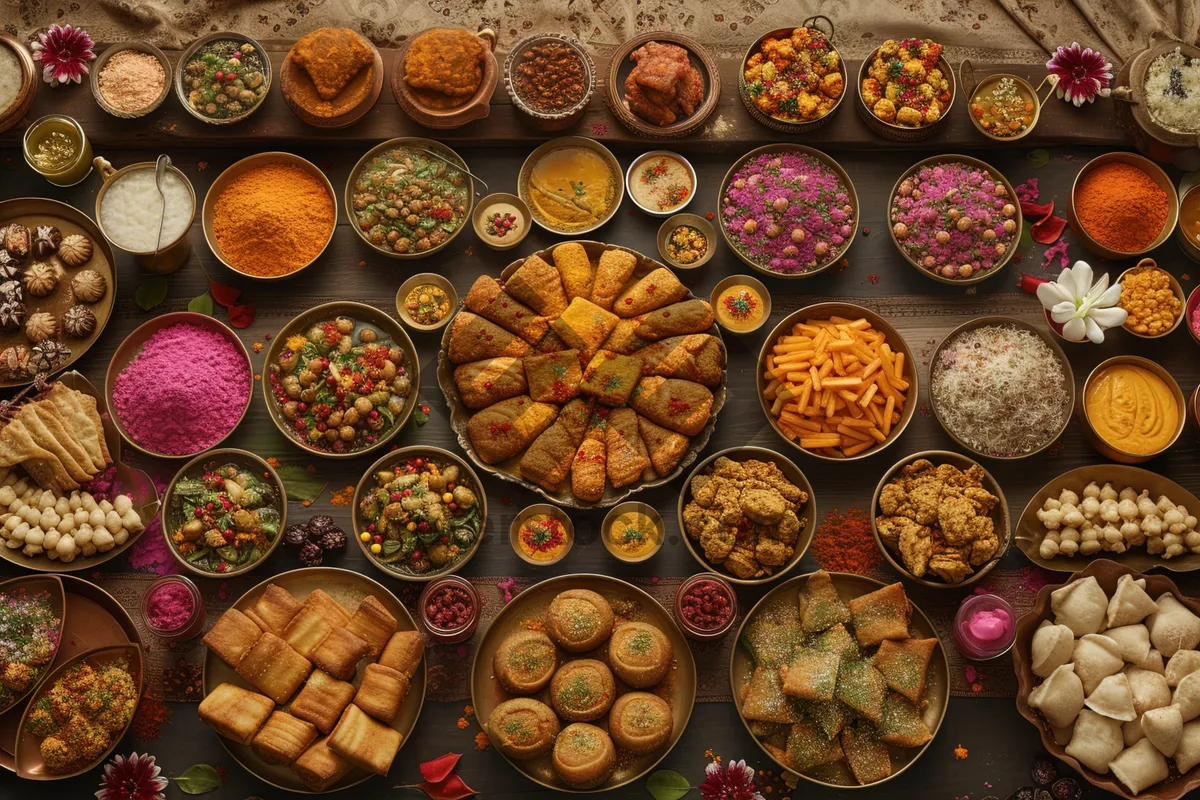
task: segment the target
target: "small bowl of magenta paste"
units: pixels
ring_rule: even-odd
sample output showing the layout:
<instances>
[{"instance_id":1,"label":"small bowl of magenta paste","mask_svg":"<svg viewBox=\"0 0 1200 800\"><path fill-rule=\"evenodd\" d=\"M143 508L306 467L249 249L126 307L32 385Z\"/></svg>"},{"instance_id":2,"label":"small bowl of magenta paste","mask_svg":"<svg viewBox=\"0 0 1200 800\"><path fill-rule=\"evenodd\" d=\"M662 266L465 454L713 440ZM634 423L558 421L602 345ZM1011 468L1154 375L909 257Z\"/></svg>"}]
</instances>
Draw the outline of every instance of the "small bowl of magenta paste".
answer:
<instances>
[{"instance_id":1,"label":"small bowl of magenta paste","mask_svg":"<svg viewBox=\"0 0 1200 800\"><path fill-rule=\"evenodd\" d=\"M418 602L421 619L432 640L446 644L461 642L471 637L479 623L481 599L477 591L470 582L456 575L449 575L428 584L421 594Z\"/></svg>"},{"instance_id":2,"label":"small bowl of magenta paste","mask_svg":"<svg viewBox=\"0 0 1200 800\"><path fill-rule=\"evenodd\" d=\"M960 606L956 614L953 629L953 640L956 647L963 656L971 660L982 661L993 659L1006 654L1014 645L1016 615L1015 610L1006 600L994 594L978 593L969 596Z\"/></svg>"},{"instance_id":3,"label":"small bowl of magenta paste","mask_svg":"<svg viewBox=\"0 0 1200 800\"><path fill-rule=\"evenodd\" d=\"M173 642L191 639L203 632L205 622L204 601L199 589L192 581L181 575L167 575L153 582L143 595L141 607L144 621L151 632L160 638Z\"/></svg>"}]
</instances>

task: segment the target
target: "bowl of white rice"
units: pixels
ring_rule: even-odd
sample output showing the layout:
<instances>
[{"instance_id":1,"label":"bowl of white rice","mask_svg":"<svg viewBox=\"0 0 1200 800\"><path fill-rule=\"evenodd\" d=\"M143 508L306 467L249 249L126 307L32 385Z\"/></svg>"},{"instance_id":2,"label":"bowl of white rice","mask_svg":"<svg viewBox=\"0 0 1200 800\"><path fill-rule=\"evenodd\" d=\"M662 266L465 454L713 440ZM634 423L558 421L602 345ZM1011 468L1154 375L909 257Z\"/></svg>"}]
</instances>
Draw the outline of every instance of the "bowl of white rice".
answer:
<instances>
[{"instance_id":1,"label":"bowl of white rice","mask_svg":"<svg viewBox=\"0 0 1200 800\"><path fill-rule=\"evenodd\" d=\"M95 165L103 180L103 185L97 195L95 217L104 235L114 246L138 256L143 266L156 273L172 272L185 262L190 251L190 243L187 235L195 218L196 198L191 182L178 168L169 165L164 175L161 196L155 180L156 162L137 162L118 170L103 158L96 158Z\"/></svg>"}]
</instances>

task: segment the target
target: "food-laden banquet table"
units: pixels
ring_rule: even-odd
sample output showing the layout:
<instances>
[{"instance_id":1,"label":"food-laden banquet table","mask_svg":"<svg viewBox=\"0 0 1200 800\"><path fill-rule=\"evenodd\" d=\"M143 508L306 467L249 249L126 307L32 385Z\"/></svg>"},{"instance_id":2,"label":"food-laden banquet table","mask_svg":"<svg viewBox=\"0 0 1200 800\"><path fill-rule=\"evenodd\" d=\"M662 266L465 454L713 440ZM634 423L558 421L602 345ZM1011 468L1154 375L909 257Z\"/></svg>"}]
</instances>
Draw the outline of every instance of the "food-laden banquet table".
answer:
<instances>
[{"instance_id":1,"label":"food-laden banquet table","mask_svg":"<svg viewBox=\"0 0 1200 800\"><path fill-rule=\"evenodd\" d=\"M1052 278L1060 267L1043 265L1038 245L997 276L971 289L932 283L902 261L888 235L887 200L901 169L930 155L967 152L984 158L1016 184L1037 177L1042 201L1065 200L1081 164L1103 151L1129 149L1106 101L1079 110L1051 100L1037 131L1016 146L996 146L974 132L960 107L948 128L922 143L897 144L874 137L848 107L826 128L801 138L774 134L748 118L730 87L704 133L664 144L690 158L699 176L692 212L716 210L718 186L733 158L761 144L789 140L817 146L837 159L855 182L863 213L846 263L808 281L766 280L774 299L771 323L748 337L725 336L729 356L727 401L705 453L752 444L792 454L815 488L819 538L840 535L825 514L868 510L873 489L886 469L907 453L957 447L930 413L925 385L912 424L888 453L842 465L816 461L787 448L760 411L755 385L755 360L770 328L787 314L813 302L837 298L864 304L892 322L913 349L924 377L935 344L956 326L978 315L1005 314L1040 324L1044 314L1036 299L1016 287L1021 272ZM513 259L561 241L538 228L512 253L490 251L469 231L430 259L410 262L382 259L354 234L341 214L332 243L314 268L281 284L241 282L209 252L198 217L189 234L193 251L185 267L169 277L169 297L149 313L138 309L133 291L146 276L128 254L118 256L119 296L105 335L76 367L99 386L116 347L135 327L157 314L182 310L213 281L239 286L258 314L238 335L246 345L266 343L293 315L332 299L358 300L390 312L399 283L416 271L436 271L450 278L461 297L479 274L496 274ZM299 123L274 91L259 114L237 127L209 127L185 116L174 97L144 120L111 119L96 107L85 88L43 89L29 119L53 110L79 118L99 153L119 167L169 153L201 197L226 166L258 151L281 148L309 159L323 169L338 192L364 150L386 137L426 133L400 113L387 90L366 120L343 131L320 132ZM877 798L1005 796L1029 782L1029 763L1042 749L1034 730L1013 708L1016 685L1008 658L972 667L951 652L948 631L956 606L970 589L934 591L906 583L910 597L935 621L951 656L951 700L945 722L927 754L899 777L870 791ZM490 517L479 553L461 571L481 592L487 618L513 593L553 573L603 573L630 579L669 606L676 584L699 569L683 543L675 512L681 480L637 494L661 513L667 527L666 544L653 560L633 566L610 557L599 538L603 510L572 512L577 540L566 560L547 570L519 561L506 539L511 518L539 495L484 474ZM429 695L417 726L387 778L375 778L362 789L377 795L419 780L417 764L449 751L466 753L457 772L487 797L508 798L543 791L512 770L495 750L476 750L477 720L464 717L472 648L468 645L431 646ZM224 768L227 780L214 797L288 797L239 769L188 703L204 648L197 639L170 649L148 635L149 694L167 700L171 720L144 741L129 734L116 752L152 751L168 776L201 762ZM739 720L730 698L726 666L733 636L720 643L693 646L699 669L697 704L686 731L662 765L699 782L707 752L772 769ZM351 508L330 505L332 492L356 484L375 456L323 461L299 450L271 425L257 384L248 415L227 444L290 464L313 465L326 490L309 509L290 504L292 518L329 513L348 531ZM500 89L490 119L434 137L451 144L493 191L513 190L523 157L545 137L517 125ZM1185 328L1152 342L1113 330L1103 345L1066 345L1078 386L1097 363L1119 352L1155 358L1176 377L1186 396L1200 381L1200 360ZM986 464L1002 486L1014 519L1036 490L1055 475L1100 459L1074 420L1055 448L1030 460ZM428 405L428 422L410 422L393 442L459 449L436 378L439 333L413 333L421 366L420 400ZM19 129L0 135L0 199L46 195L90 212L100 185L95 176L68 190L50 186L27 167L20 155ZM164 549L157 554L135 551L83 576L109 590L134 613L144 586L172 564ZM1037 587L1060 578L1035 569L1015 546L981 585L1004 595L1021 613L1029 608ZM252 574L230 579L201 579L210 623L251 585L300 566L294 551L281 547ZM653 255L659 223L636 210L627 197L614 219L590 237ZM624 166L655 143L630 136L597 100L573 131L609 144ZM1194 492L1200 491L1196 439L1190 431L1151 466ZM701 298L725 275L747 271L721 242L714 260L681 278ZM416 598L411 586L383 577L354 545L323 562L379 578L409 603ZM1186 259L1172 238L1152 255L1190 291L1198 265ZM0 774L4 797L38 797L44 786ZM1086 257L1099 273L1129 267L1089 255L1068 230L1071 260ZM95 790L96 771L52 787L73 797ZM140 456L133 462L165 483L176 466ZM741 587L737 594L744 613L769 587ZM1175 578L1185 592L1200 592L1200 580L1182 574ZM793 575L822 567L810 551ZM1028 153L1049 147L1049 163L1037 167ZM899 578L881 564L870 572L888 583ZM796 792L849 796L802 783ZM255 373L264 373L265 351L251 354ZM643 796L641 783L620 789L620 796ZM1041 69L1019 66L1012 70L1036 78ZM21 574L4 563L0 579ZM727 88L736 84L726 63ZM777 783L772 798L788 795Z\"/></svg>"}]
</instances>

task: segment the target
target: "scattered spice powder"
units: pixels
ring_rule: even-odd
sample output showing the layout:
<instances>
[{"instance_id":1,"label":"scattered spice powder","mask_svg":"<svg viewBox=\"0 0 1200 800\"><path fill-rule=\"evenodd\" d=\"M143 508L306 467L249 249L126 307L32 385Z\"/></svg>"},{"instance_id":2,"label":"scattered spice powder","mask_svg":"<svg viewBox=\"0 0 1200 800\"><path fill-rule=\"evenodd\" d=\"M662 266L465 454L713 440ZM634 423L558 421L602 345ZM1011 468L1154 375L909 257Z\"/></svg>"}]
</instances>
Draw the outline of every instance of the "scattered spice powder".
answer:
<instances>
[{"instance_id":1,"label":"scattered spice powder","mask_svg":"<svg viewBox=\"0 0 1200 800\"><path fill-rule=\"evenodd\" d=\"M162 726L170 723L172 715L170 708L159 697L146 693L139 704L132 723L132 731L136 739L142 742L149 742L157 740L160 736Z\"/></svg>"},{"instance_id":2,"label":"scattered spice powder","mask_svg":"<svg viewBox=\"0 0 1200 800\"><path fill-rule=\"evenodd\" d=\"M956 759L961 760L967 760L969 753L968 749L960 744L954 748L954 755Z\"/></svg>"},{"instance_id":3,"label":"scattered spice powder","mask_svg":"<svg viewBox=\"0 0 1200 800\"><path fill-rule=\"evenodd\" d=\"M355 490L355 486L348 486L342 489L334 491L331 496L331 505L338 507L349 507L352 503Z\"/></svg>"},{"instance_id":4,"label":"scattered spice powder","mask_svg":"<svg viewBox=\"0 0 1200 800\"><path fill-rule=\"evenodd\" d=\"M831 572L846 572L858 574L868 574L881 566L881 559L871 527L869 514L857 504L853 504L844 514L836 508L826 514L816 533L811 547L813 556L822 567Z\"/></svg>"}]
</instances>

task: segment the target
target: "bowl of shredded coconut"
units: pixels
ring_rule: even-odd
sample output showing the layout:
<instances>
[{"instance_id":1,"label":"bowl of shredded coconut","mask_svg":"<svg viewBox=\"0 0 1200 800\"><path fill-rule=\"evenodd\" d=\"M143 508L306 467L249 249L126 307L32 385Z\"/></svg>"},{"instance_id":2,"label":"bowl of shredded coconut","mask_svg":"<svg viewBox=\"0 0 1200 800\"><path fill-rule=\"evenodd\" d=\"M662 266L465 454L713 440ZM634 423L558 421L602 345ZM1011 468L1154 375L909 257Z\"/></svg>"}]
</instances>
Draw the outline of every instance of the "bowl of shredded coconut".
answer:
<instances>
[{"instance_id":1,"label":"bowl of shredded coconut","mask_svg":"<svg viewBox=\"0 0 1200 800\"><path fill-rule=\"evenodd\" d=\"M973 319L955 329L935 348L930 367L930 395L933 412L945 431L961 446L981 457L999 459L1018 459L1032 456L1051 446L1067 428L1075 402L1075 383L1067 357L1050 333L1022 320L998 315Z\"/></svg>"},{"instance_id":2,"label":"bowl of shredded coconut","mask_svg":"<svg viewBox=\"0 0 1200 800\"><path fill-rule=\"evenodd\" d=\"M1176 133L1187 135L1200 135L1200 57L1190 57L1183 52L1180 46L1155 57L1148 65L1145 80L1145 102L1151 118L1160 125Z\"/></svg>"}]
</instances>

